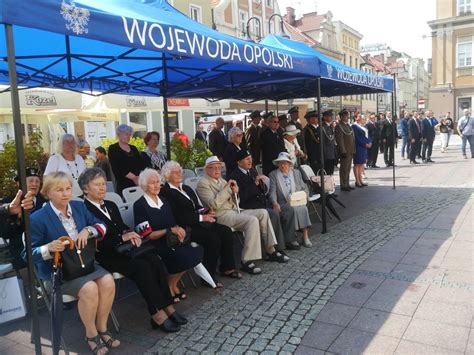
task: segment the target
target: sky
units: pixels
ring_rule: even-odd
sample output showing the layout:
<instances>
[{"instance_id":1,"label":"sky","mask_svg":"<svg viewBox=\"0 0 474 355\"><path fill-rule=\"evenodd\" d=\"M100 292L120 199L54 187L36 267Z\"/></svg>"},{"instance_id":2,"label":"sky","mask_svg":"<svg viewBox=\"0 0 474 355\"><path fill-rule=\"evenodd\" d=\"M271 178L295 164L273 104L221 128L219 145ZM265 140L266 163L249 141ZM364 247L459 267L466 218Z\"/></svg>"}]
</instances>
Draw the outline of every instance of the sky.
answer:
<instances>
[{"instance_id":1,"label":"sky","mask_svg":"<svg viewBox=\"0 0 474 355\"><path fill-rule=\"evenodd\" d=\"M282 14L286 13L286 6L293 6L296 10L296 19L300 18L302 14L316 11L321 14L331 10L333 17L333 21L341 21L361 33L363 37L361 44L386 43L395 51L405 52L412 57L431 58L431 31L426 22L436 19L436 0L277 0Z\"/></svg>"}]
</instances>

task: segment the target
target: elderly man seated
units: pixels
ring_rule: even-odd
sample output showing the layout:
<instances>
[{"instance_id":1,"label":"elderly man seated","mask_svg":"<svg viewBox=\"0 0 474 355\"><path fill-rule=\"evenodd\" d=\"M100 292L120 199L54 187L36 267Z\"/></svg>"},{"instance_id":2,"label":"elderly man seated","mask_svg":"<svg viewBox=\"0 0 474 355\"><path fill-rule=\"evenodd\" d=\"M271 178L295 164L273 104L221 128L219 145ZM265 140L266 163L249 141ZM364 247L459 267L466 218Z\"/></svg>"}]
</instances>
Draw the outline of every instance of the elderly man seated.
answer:
<instances>
[{"instance_id":1,"label":"elderly man seated","mask_svg":"<svg viewBox=\"0 0 474 355\"><path fill-rule=\"evenodd\" d=\"M265 246L267 255L267 260L281 262L285 262L289 259L277 251L274 246L277 244L275 236L269 217L268 212L264 209L258 209L240 210L238 207L238 199L239 187L235 180L225 181L221 176L222 163L215 155L206 160L205 169L205 174L199 181L197 185L197 192L201 200L205 206L215 211L217 219L217 222L228 226L244 233L245 237L244 246L242 252L242 271L252 274L257 274L261 273L261 269L254 264L253 260L261 259L262 255L260 237L261 237Z\"/></svg>"},{"instance_id":2,"label":"elderly man seated","mask_svg":"<svg viewBox=\"0 0 474 355\"><path fill-rule=\"evenodd\" d=\"M229 179L234 179L240 188L240 207L246 209L256 209L263 208L268 211L278 243L278 249L284 255L283 249L296 250L300 248L295 235L295 211L290 207L286 206L278 211L273 209L267 197L269 190L267 185L269 181L268 177L258 174L255 168L252 168L252 155L247 151L242 150L238 152L235 159L239 168L227 175Z\"/></svg>"}]
</instances>

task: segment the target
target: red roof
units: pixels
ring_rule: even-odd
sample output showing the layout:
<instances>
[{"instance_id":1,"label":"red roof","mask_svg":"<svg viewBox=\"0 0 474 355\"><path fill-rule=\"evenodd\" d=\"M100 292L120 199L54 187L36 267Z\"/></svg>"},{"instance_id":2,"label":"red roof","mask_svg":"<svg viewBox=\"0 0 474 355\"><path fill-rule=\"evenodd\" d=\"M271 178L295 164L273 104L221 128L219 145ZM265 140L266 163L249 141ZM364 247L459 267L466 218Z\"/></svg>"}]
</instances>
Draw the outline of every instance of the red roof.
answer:
<instances>
[{"instance_id":1,"label":"red roof","mask_svg":"<svg viewBox=\"0 0 474 355\"><path fill-rule=\"evenodd\" d=\"M284 21L285 30L288 34L292 40L303 42L312 47L318 45L318 42L309 36L304 33L299 29L289 24L288 22Z\"/></svg>"}]
</instances>

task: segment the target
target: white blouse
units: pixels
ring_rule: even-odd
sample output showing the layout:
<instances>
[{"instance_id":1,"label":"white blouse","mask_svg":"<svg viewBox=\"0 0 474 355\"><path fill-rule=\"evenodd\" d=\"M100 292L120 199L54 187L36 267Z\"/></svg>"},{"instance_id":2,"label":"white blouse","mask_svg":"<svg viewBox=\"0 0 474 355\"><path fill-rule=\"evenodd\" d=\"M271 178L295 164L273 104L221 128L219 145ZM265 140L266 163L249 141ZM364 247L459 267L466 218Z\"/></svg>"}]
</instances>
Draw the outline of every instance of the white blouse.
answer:
<instances>
[{"instance_id":1,"label":"white blouse","mask_svg":"<svg viewBox=\"0 0 474 355\"><path fill-rule=\"evenodd\" d=\"M83 193L79 186L78 181L79 176L86 168L86 166L83 158L76 154L75 156L75 160L73 161L66 160L61 154L53 154L49 159L46 167L44 173L46 175L60 171L61 171L71 176L73 180L73 196L76 197L82 195Z\"/></svg>"}]
</instances>

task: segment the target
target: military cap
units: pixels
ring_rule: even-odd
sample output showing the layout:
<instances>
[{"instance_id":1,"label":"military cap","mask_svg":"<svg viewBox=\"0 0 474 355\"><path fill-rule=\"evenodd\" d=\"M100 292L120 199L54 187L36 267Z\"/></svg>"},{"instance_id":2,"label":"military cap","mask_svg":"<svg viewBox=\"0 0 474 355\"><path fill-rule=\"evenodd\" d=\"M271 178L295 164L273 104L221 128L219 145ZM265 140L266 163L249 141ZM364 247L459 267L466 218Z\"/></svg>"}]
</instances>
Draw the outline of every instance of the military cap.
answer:
<instances>
[{"instance_id":1,"label":"military cap","mask_svg":"<svg viewBox=\"0 0 474 355\"><path fill-rule=\"evenodd\" d=\"M342 109L339 113L339 115L340 117L345 115L349 115L349 113L347 109Z\"/></svg>"},{"instance_id":2,"label":"military cap","mask_svg":"<svg viewBox=\"0 0 474 355\"><path fill-rule=\"evenodd\" d=\"M311 110L313 111L308 111L305 115L304 117L307 119L311 118L312 117L317 117L318 119L318 112L315 110Z\"/></svg>"},{"instance_id":3,"label":"military cap","mask_svg":"<svg viewBox=\"0 0 474 355\"><path fill-rule=\"evenodd\" d=\"M246 158L251 155L248 151L243 149L243 150L238 151L236 155L235 160L237 162L241 160Z\"/></svg>"},{"instance_id":4,"label":"military cap","mask_svg":"<svg viewBox=\"0 0 474 355\"><path fill-rule=\"evenodd\" d=\"M331 109L329 110L324 111L322 115L324 116L322 117L331 116L333 115L333 110Z\"/></svg>"},{"instance_id":5,"label":"military cap","mask_svg":"<svg viewBox=\"0 0 474 355\"><path fill-rule=\"evenodd\" d=\"M41 178L40 172L38 168L32 167L27 167L25 173L26 177L30 177L35 176L39 178ZM14 181L18 182L19 181L19 177L17 174L14 178Z\"/></svg>"},{"instance_id":6,"label":"military cap","mask_svg":"<svg viewBox=\"0 0 474 355\"><path fill-rule=\"evenodd\" d=\"M297 113L298 111L299 110L297 106L295 106L291 107L288 111L288 114Z\"/></svg>"},{"instance_id":7,"label":"military cap","mask_svg":"<svg viewBox=\"0 0 474 355\"><path fill-rule=\"evenodd\" d=\"M259 110L253 110L248 116L253 119L254 118L260 117L261 113Z\"/></svg>"},{"instance_id":8,"label":"military cap","mask_svg":"<svg viewBox=\"0 0 474 355\"><path fill-rule=\"evenodd\" d=\"M265 119L269 117L273 117L274 115L273 111L265 111L261 112L261 117Z\"/></svg>"},{"instance_id":9,"label":"military cap","mask_svg":"<svg viewBox=\"0 0 474 355\"><path fill-rule=\"evenodd\" d=\"M286 120L287 119L287 115L286 114L282 114L278 116L278 120L282 120L285 119Z\"/></svg>"}]
</instances>

